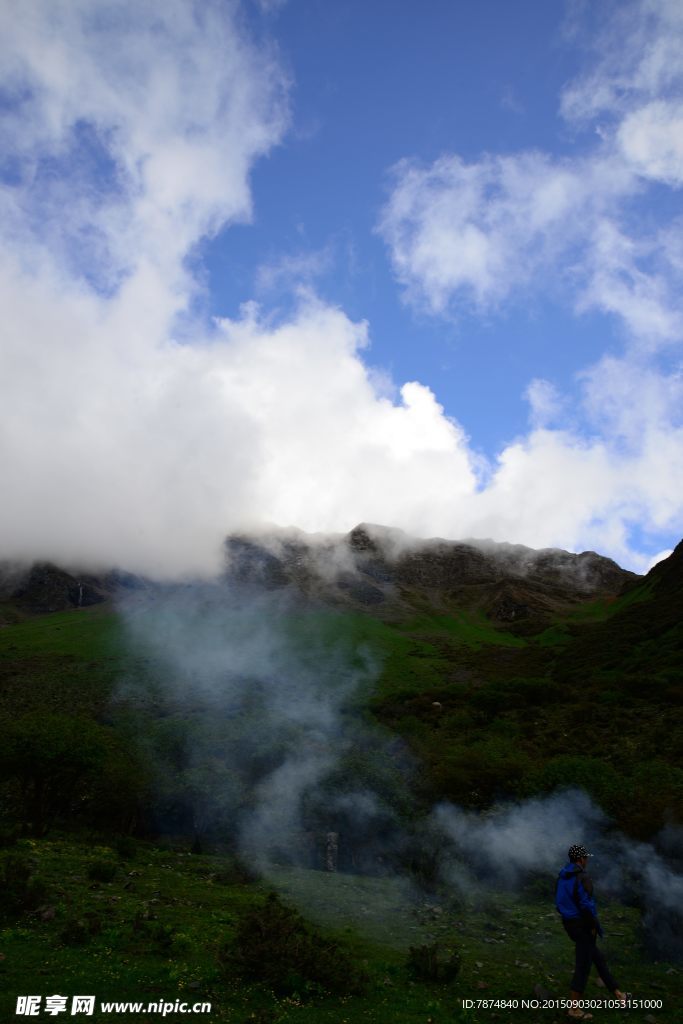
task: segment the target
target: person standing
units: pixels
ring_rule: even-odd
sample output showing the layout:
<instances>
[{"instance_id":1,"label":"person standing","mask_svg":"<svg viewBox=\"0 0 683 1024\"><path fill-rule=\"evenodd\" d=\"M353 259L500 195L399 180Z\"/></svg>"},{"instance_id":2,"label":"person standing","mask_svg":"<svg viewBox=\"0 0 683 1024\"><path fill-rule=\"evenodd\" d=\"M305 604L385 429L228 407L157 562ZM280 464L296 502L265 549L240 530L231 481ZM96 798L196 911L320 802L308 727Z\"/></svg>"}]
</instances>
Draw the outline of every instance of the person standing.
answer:
<instances>
[{"instance_id":1,"label":"person standing","mask_svg":"<svg viewBox=\"0 0 683 1024\"><path fill-rule=\"evenodd\" d=\"M628 995L620 990L610 971L604 956L597 946L597 938L603 934L596 910L592 879L585 873L590 855L583 845L572 845L568 852L568 862L559 874L556 885L556 905L566 932L575 945L575 966L570 995L573 1003L568 1012L570 1019L585 1020L592 1019L592 1015L583 1011L578 1004L583 995L592 964L596 966L599 975L608 990L621 1002L626 1003Z\"/></svg>"}]
</instances>

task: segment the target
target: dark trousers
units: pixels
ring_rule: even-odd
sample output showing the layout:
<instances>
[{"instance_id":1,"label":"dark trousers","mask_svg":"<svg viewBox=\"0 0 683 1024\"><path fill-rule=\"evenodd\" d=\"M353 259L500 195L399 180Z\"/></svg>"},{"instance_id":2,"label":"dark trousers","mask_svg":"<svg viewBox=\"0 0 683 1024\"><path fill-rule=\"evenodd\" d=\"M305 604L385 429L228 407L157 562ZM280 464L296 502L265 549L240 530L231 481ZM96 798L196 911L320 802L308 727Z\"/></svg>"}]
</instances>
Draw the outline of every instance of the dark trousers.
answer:
<instances>
[{"instance_id":1,"label":"dark trousers","mask_svg":"<svg viewBox=\"0 0 683 1024\"><path fill-rule=\"evenodd\" d=\"M563 919L563 925L569 937L575 944L575 969L571 985L571 990L582 994L585 989L592 963L594 963L600 977L609 991L613 992L619 987L611 974L603 954L597 947L597 935L591 927L579 917L574 919Z\"/></svg>"}]
</instances>

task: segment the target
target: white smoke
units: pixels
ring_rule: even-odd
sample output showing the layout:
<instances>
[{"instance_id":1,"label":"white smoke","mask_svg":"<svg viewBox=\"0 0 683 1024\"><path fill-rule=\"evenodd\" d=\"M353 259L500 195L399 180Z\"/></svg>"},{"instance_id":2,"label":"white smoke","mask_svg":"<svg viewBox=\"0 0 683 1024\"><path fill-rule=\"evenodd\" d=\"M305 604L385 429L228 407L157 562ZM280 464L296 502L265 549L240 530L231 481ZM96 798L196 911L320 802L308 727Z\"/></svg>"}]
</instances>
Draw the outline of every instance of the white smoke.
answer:
<instances>
[{"instance_id":1,"label":"white smoke","mask_svg":"<svg viewBox=\"0 0 683 1024\"><path fill-rule=\"evenodd\" d=\"M605 815L583 791L575 789L549 797L542 797L495 808L491 811L474 814L448 804L441 804L434 811L435 819L468 864L487 873L492 877L506 881L518 879L528 872L556 872L565 861L567 850L575 843L591 844L583 837L601 833L606 821Z\"/></svg>"},{"instance_id":2,"label":"white smoke","mask_svg":"<svg viewBox=\"0 0 683 1024\"><path fill-rule=\"evenodd\" d=\"M339 636L338 617L306 604L289 591L259 592L238 584L206 585L167 588L125 598L120 607L127 645L140 669L121 683L118 699L142 712L153 703L161 739L152 739L153 726L140 738L159 773L158 791L190 801L193 828L237 843L247 864L266 873L278 858L299 860L302 834L306 828L305 802L315 803L314 814L324 814L329 802L331 821L357 804L365 819L383 813L382 802L357 793L351 779L328 798L323 792L327 780L364 731L347 708L352 697L375 681L379 667L376 657L350 637ZM174 721L181 747L175 770L164 756L164 722ZM372 737L379 752L382 741Z\"/></svg>"},{"instance_id":3,"label":"white smoke","mask_svg":"<svg viewBox=\"0 0 683 1024\"><path fill-rule=\"evenodd\" d=\"M442 870L445 880L467 891L474 885L502 885L517 891L531 877L545 877L551 893L551 881L567 861L569 846L582 844L592 855L588 870L593 879L599 907L600 895L637 901L641 911L645 942L654 954L680 962L683 958L683 875L680 871L682 847L679 830L663 830L661 842L648 843L630 839L612 828L608 818L584 791L570 788L550 795L495 807L488 811L475 813L445 803L438 806L433 814L434 824L451 842L451 856L444 858Z\"/></svg>"}]
</instances>

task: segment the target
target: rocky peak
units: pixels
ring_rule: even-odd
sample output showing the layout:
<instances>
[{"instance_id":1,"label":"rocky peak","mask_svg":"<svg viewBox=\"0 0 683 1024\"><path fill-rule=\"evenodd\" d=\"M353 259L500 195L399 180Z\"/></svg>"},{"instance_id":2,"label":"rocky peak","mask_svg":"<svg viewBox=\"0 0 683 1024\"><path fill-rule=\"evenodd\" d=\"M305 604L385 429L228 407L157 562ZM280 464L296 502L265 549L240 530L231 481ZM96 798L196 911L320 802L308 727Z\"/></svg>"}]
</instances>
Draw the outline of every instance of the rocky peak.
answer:
<instances>
[{"instance_id":1,"label":"rocky peak","mask_svg":"<svg viewBox=\"0 0 683 1024\"><path fill-rule=\"evenodd\" d=\"M550 616L555 612L587 598L618 595L636 577L608 559L589 551L578 555L557 549L535 550L527 547L484 540L451 541L438 538L417 540L400 530L362 522L346 535L313 538L302 533L230 537L226 543L229 576L269 587L292 585L307 595L329 602L376 608L376 614L391 614L392 608L426 600L437 608L456 605L480 609L499 622L517 622L527 617Z\"/></svg>"}]
</instances>

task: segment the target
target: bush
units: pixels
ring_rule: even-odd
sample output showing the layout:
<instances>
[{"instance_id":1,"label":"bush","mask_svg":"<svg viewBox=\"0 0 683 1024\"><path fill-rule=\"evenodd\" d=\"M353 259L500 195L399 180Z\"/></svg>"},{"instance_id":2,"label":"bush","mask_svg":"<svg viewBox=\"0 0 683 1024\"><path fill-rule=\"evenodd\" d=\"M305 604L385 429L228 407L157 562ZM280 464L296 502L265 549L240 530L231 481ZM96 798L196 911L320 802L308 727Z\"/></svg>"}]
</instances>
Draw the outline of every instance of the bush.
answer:
<instances>
[{"instance_id":1,"label":"bush","mask_svg":"<svg viewBox=\"0 0 683 1024\"><path fill-rule=\"evenodd\" d=\"M67 813L77 804L82 793L79 787L88 774L95 776L104 756L103 749L110 732L88 718L40 711L30 713L0 726L0 770L6 778L17 783L22 796L19 808L24 825L29 826L33 835L43 837L58 814Z\"/></svg>"},{"instance_id":2,"label":"bush","mask_svg":"<svg viewBox=\"0 0 683 1024\"><path fill-rule=\"evenodd\" d=\"M0 848L5 849L16 846L20 836L20 830L14 825L0 825Z\"/></svg>"},{"instance_id":3,"label":"bush","mask_svg":"<svg viewBox=\"0 0 683 1024\"><path fill-rule=\"evenodd\" d=\"M163 955L168 955L174 946L175 934L172 928L157 921L152 924L148 930L156 951Z\"/></svg>"},{"instance_id":4,"label":"bush","mask_svg":"<svg viewBox=\"0 0 683 1024\"><path fill-rule=\"evenodd\" d=\"M0 916L10 920L24 912L34 910L47 901L48 891L45 882L35 874L36 866L34 860L21 852L11 852L4 857L0 871Z\"/></svg>"},{"instance_id":5,"label":"bush","mask_svg":"<svg viewBox=\"0 0 683 1024\"><path fill-rule=\"evenodd\" d=\"M83 920L74 918L67 921L60 934L60 939L63 944L67 946L77 946L84 945L90 941L91 933L87 923Z\"/></svg>"},{"instance_id":6,"label":"bush","mask_svg":"<svg viewBox=\"0 0 683 1024\"><path fill-rule=\"evenodd\" d=\"M283 905L274 893L264 903L247 912L239 922L234 943L226 943L219 952L219 960L225 972L231 974L235 973L247 979L262 982L281 995L297 993L301 996L323 990L340 994L356 994L363 991L367 978L338 943L327 939L310 927L296 911Z\"/></svg>"},{"instance_id":7,"label":"bush","mask_svg":"<svg viewBox=\"0 0 683 1024\"><path fill-rule=\"evenodd\" d=\"M88 877L93 881L105 883L111 882L117 874L117 866L115 862L109 859L101 858L90 863L88 867Z\"/></svg>"},{"instance_id":8,"label":"bush","mask_svg":"<svg viewBox=\"0 0 683 1024\"><path fill-rule=\"evenodd\" d=\"M646 762L641 762L634 766L632 786L632 797L627 806L619 808L618 820L621 827L641 839L651 839L668 820L683 820L683 770L662 760L656 759Z\"/></svg>"},{"instance_id":9,"label":"bush","mask_svg":"<svg viewBox=\"0 0 683 1024\"><path fill-rule=\"evenodd\" d=\"M598 758L584 755L567 755L554 756L538 771L531 778L532 791L543 792L566 788L581 787L609 814L616 814L622 805L631 799L627 780L608 763Z\"/></svg>"},{"instance_id":10,"label":"bush","mask_svg":"<svg viewBox=\"0 0 683 1024\"><path fill-rule=\"evenodd\" d=\"M461 957L457 950L442 950L438 943L416 947L410 947L406 967L415 980L428 983L448 984L456 979L461 967Z\"/></svg>"},{"instance_id":11,"label":"bush","mask_svg":"<svg viewBox=\"0 0 683 1024\"><path fill-rule=\"evenodd\" d=\"M121 859L128 860L134 859L136 857L137 849L136 843L131 836L121 836L116 839L114 846L116 852Z\"/></svg>"},{"instance_id":12,"label":"bush","mask_svg":"<svg viewBox=\"0 0 683 1024\"><path fill-rule=\"evenodd\" d=\"M102 920L98 914L91 911L80 917L72 917L67 920L60 934L60 939L63 944L69 946L78 946L87 944L93 936L99 935L102 931Z\"/></svg>"}]
</instances>

